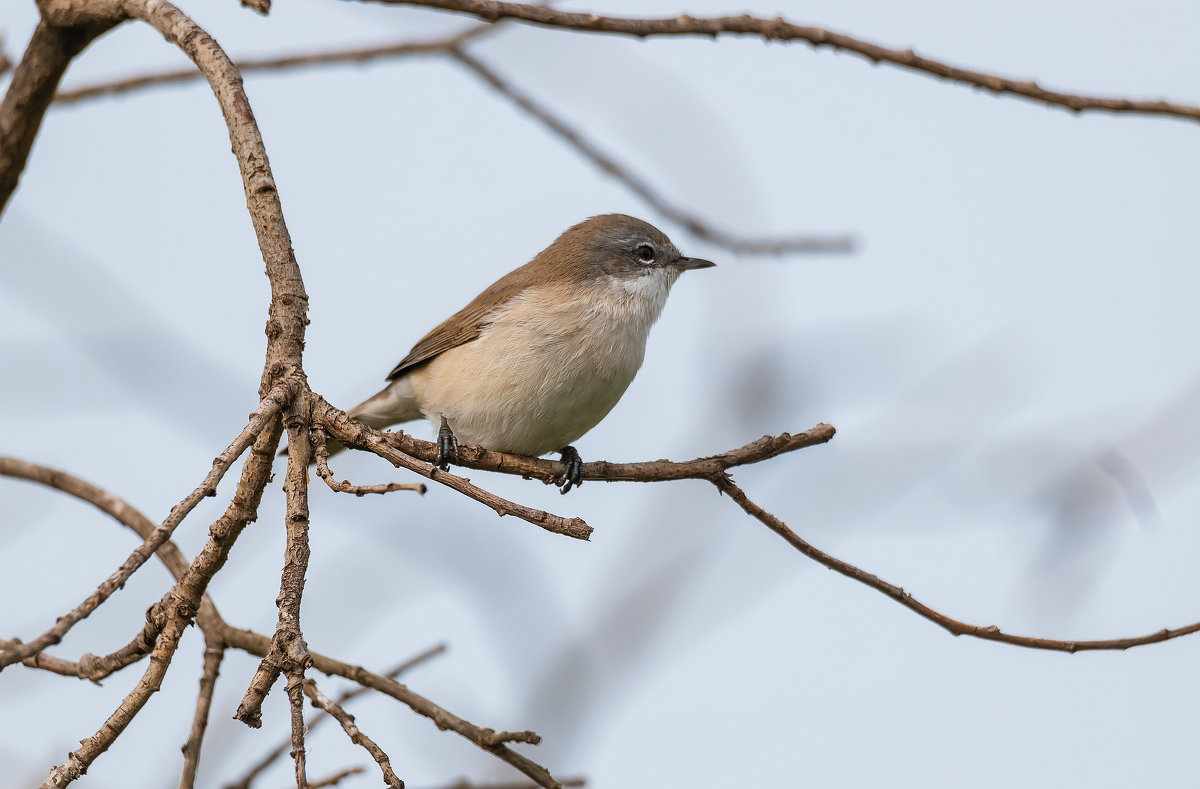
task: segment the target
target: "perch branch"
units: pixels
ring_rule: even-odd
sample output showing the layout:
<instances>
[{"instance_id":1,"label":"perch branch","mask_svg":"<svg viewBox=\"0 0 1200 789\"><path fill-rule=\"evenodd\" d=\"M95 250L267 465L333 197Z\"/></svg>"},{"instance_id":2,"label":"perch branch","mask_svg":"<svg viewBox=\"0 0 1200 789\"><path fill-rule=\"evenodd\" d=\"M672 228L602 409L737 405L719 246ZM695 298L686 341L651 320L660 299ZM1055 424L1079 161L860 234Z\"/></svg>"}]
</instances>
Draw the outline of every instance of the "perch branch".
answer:
<instances>
[{"instance_id":1,"label":"perch branch","mask_svg":"<svg viewBox=\"0 0 1200 789\"><path fill-rule=\"evenodd\" d=\"M332 437L344 443L364 447L398 467L402 467L442 484L484 504L501 516L512 515L551 532L587 541L592 529L580 518L566 518L509 501L471 484L468 480L438 469L430 463L417 460L387 443L380 432L348 418L345 413L327 403L320 395L311 394L314 423L322 425Z\"/></svg>"},{"instance_id":2,"label":"perch branch","mask_svg":"<svg viewBox=\"0 0 1200 789\"><path fill-rule=\"evenodd\" d=\"M591 481L659 482L686 479L713 479L733 467L761 462L798 449L828 442L837 433L833 426L821 423L805 431L795 434L784 433L777 436L767 436L725 453L679 462L665 460L625 463L602 461L584 463L583 479ZM559 461L505 454L463 444L459 449L458 464L468 468L504 473L539 479L548 484L563 473L563 464ZM385 442L408 455L429 462L436 457L436 444L412 437L401 431L389 431L381 434Z\"/></svg>"},{"instance_id":3,"label":"perch branch","mask_svg":"<svg viewBox=\"0 0 1200 789\"><path fill-rule=\"evenodd\" d=\"M647 38L653 36L690 36L751 35L770 41L805 41L815 48L824 47L861 56L875 63L882 62L995 93L1013 95L1048 105L1062 107L1075 112L1094 111L1170 116L1200 122L1200 107L1164 101L1144 101L1072 94L1045 89L1036 82L1010 79L979 71L962 68L918 55L912 50L890 48L817 27L797 25L779 17L771 19L747 15L697 18L686 15L670 18L626 18L559 10L543 6L491 0L374 0L385 4L429 7L471 15L490 22L511 19L546 27Z\"/></svg>"}]
</instances>

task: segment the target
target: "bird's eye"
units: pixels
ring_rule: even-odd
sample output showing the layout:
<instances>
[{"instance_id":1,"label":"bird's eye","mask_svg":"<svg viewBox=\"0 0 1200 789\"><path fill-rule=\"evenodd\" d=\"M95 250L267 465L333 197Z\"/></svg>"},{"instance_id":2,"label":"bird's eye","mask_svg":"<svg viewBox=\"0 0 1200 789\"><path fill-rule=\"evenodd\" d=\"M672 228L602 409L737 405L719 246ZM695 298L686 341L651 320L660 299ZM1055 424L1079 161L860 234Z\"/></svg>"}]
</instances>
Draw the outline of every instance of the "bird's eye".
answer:
<instances>
[{"instance_id":1,"label":"bird's eye","mask_svg":"<svg viewBox=\"0 0 1200 789\"><path fill-rule=\"evenodd\" d=\"M647 244L643 244L636 249L636 254L639 259L646 262L653 260L655 256L654 248Z\"/></svg>"}]
</instances>

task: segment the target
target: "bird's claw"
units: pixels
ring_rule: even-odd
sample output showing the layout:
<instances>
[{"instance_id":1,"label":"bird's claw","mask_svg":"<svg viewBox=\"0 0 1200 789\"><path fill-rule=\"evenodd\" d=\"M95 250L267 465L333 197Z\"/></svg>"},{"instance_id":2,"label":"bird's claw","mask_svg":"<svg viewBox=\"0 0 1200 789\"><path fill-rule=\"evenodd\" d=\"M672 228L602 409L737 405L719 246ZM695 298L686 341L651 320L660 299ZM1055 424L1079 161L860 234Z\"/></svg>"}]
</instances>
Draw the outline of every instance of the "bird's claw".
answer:
<instances>
[{"instance_id":1,"label":"bird's claw","mask_svg":"<svg viewBox=\"0 0 1200 789\"><path fill-rule=\"evenodd\" d=\"M445 417L442 416L437 438L437 452L434 463L436 467L444 471L448 470L451 462L458 462L458 442Z\"/></svg>"},{"instance_id":2,"label":"bird's claw","mask_svg":"<svg viewBox=\"0 0 1200 789\"><path fill-rule=\"evenodd\" d=\"M578 487L582 484L583 462L577 450L570 445L561 449L561 461L565 466L563 474L555 478L554 482L560 489L560 494L565 494L573 487Z\"/></svg>"}]
</instances>

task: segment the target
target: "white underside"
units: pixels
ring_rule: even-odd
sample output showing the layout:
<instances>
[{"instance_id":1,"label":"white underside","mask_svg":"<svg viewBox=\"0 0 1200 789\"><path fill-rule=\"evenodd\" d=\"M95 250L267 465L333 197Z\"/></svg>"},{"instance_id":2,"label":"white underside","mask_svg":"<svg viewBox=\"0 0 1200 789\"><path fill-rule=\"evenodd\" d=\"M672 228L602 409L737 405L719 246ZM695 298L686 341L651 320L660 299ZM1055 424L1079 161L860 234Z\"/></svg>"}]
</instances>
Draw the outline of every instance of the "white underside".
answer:
<instances>
[{"instance_id":1,"label":"white underside","mask_svg":"<svg viewBox=\"0 0 1200 789\"><path fill-rule=\"evenodd\" d=\"M444 414L461 444L477 444L493 450L535 456L563 449L591 429L616 405L642 364L648 332L662 309L677 271L657 269L633 280L613 278L598 282L588 297L567 298L551 289L530 290L498 309L478 339L445 352L399 380L349 413L379 427L424 416L436 426Z\"/></svg>"}]
</instances>

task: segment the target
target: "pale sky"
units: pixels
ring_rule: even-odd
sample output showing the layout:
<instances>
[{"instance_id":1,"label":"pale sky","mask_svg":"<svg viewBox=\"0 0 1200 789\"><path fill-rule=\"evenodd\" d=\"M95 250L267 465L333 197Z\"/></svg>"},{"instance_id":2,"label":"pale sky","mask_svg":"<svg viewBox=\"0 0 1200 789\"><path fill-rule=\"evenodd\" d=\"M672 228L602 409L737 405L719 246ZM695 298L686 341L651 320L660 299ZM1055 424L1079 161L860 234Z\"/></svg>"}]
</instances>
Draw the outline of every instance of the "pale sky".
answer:
<instances>
[{"instance_id":1,"label":"pale sky","mask_svg":"<svg viewBox=\"0 0 1200 789\"><path fill-rule=\"evenodd\" d=\"M370 395L418 337L574 223L594 213L629 212L660 226L684 252L719 264L680 279L650 340L644 368L612 415L576 444L585 460L691 459L825 421L839 428L834 442L734 472L746 492L812 542L958 619L1028 635L1079 640L1131 636L1197 621L1200 408L1197 124L1168 118L1071 113L796 44L587 36L509 25L469 49L683 207L741 235L854 233L854 255L743 257L688 236L447 58L409 59L246 77L311 302L305 370L314 389L344 408ZM443 640L450 651L407 677L409 686L479 726L540 732L543 745L517 747L560 777L585 776L598 789L677 786L949 787L1185 785L1194 771L1197 636L1120 653L1061 655L953 637L882 596L805 559L705 483L585 485L565 498L535 482L471 471L471 481L531 506L585 519L597 530L587 545L553 535L442 490L359 499L312 488L312 557L302 625L311 648L379 671ZM221 116L207 87L197 82L52 108L0 229L0 452L64 469L120 494L156 521L195 486L256 405L268 289ZM1126 7L1082 2L786 2L749 6L652 1L563 6L618 14L774 14L977 69L1079 93L1200 103L1200 6L1178 1ZM138 544L117 525L56 493L0 479L0 636L32 638L92 591ZM432 37L470 23L434 11L310 0L282 4L265 20L229 1L183 5L236 59ZM103 722L141 675L140 665L95 686L14 666L0 673L0 763L15 786L32 786ZM79 786L175 786L191 715L203 644L189 630L163 689ZM382 697L350 708L412 789L519 777L510 767ZM284 537L278 481L210 591L227 621L271 632ZM256 732L231 719L258 660L231 652L221 670L198 786L222 787L287 734L286 696L277 684ZM67 73L66 87L187 64L156 32L128 23L90 48ZM150 565L51 654L105 653L126 642L170 581ZM328 723L310 740L309 777L367 765L345 788L380 785L371 760ZM36 21L32 1L0 0L0 33L9 56L18 57ZM193 556L233 488L236 471L176 534ZM409 479L374 457L336 458L335 474L362 483ZM285 759L255 786L287 787L293 767ZM345 685L317 677L330 696Z\"/></svg>"}]
</instances>

